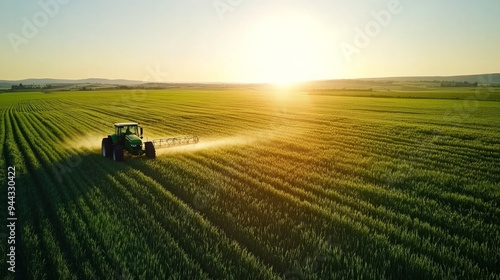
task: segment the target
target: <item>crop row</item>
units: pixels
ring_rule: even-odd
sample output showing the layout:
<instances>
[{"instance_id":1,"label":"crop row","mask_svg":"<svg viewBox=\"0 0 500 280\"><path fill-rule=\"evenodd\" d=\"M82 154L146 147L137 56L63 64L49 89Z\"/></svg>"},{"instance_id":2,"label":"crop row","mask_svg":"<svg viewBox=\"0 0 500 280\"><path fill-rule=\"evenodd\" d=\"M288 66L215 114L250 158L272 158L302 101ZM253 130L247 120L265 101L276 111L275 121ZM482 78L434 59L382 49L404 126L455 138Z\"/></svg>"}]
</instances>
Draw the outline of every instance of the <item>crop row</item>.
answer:
<instances>
[{"instance_id":1,"label":"crop row","mask_svg":"<svg viewBox=\"0 0 500 280\"><path fill-rule=\"evenodd\" d=\"M21 213L23 246L22 257L28 276L39 279L68 278L97 278L102 275L120 274L150 279L163 276L197 278L261 278L292 277L312 279L339 278L435 278L498 278L500 234L498 199L500 145L498 141L498 120L492 112L498 112L498 105L484 102L471 118L449 126L442 116L450 101L418 100L413 104L403 100L302 95L281 99L257 92L161 91L125 92L61 93L1 101L3 127L1 131L3 163L21 166L19 183L23 188ZM146 137L179 134L197 134L201 139L198 149L173 148L160 153L155 161L129 157L124 164L117 164L99 156L99 136L112 132L112 122L139 121L145 128Z\"/></svg>"}]
</instances>

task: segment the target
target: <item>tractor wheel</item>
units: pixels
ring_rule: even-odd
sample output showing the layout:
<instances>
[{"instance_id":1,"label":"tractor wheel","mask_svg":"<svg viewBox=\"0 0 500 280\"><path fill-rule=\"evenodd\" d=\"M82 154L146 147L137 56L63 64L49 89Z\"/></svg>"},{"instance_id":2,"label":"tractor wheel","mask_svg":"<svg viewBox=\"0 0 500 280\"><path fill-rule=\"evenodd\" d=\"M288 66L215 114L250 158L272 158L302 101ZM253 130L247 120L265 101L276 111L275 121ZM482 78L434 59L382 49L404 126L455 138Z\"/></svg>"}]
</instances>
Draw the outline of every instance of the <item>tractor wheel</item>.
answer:
<instances>
[{"instance_id":1,"label":"tractor wheel","mask_svg":"<svg viewBox=\"0 0 500 280\"><path fill-rule=\"evenodd\" d=\"M153 143L151 142L145 142L146 157L150 159L154 159L156 156L156 151Z\"/></svg>"},{"instance_id":2,"label":"tractor wheel","mask_svg":"<svg viewBox=\"0 0 500 280\"><path fill-rule=\"evenodd\" d=\"M124 153L123 146L119 145L118 145L114 147L113 152L113 160L117 162L120 162L124 160Z\"/></svg>"},{"instance_id":3,"label":"tractor wheel","mask_svg":"<svg viewBox=\"0 0 500 280\"><path fill-rule=\"evenodd\" d=\"M113 149L112 140L109 138L103 138L102 141L102 155L105 157L111 158L113 154Z\"/></svg>"}]
</instances>

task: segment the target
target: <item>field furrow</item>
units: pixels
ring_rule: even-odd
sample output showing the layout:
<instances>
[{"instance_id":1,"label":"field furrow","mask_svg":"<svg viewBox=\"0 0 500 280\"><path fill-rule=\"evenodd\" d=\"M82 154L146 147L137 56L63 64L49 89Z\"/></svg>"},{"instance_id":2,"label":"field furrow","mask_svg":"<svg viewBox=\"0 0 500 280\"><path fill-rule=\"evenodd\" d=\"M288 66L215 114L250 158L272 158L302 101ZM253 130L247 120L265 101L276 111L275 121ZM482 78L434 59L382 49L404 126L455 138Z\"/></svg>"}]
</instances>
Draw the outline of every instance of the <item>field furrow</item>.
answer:
<instances>
[{"instance_id":1,"label":"field furrow","mask_svg":"<svg viewBox=\"0 0 500 280\"><path fill-rule=\"evenodd\" d=\"M0 94L0 150L2 167L15 165L19 224L19 276L33 279L208 279L500 279L500 207L500 142L500 102L483 101L466 117L445 115L455 104L453 99L419 99L334 96L298 93L276 96L264 90L216 90L170 89L166 90L130 90ZM114 132L113 122L139 122L144 128L144 140L180 135L197 135L201 141L197 144L156 150L156 160L125 154L124 164L105 158L101 155L101 140ZM0 252L5 255L8 249L2 245Z\"/></svg>"}]
</instances>

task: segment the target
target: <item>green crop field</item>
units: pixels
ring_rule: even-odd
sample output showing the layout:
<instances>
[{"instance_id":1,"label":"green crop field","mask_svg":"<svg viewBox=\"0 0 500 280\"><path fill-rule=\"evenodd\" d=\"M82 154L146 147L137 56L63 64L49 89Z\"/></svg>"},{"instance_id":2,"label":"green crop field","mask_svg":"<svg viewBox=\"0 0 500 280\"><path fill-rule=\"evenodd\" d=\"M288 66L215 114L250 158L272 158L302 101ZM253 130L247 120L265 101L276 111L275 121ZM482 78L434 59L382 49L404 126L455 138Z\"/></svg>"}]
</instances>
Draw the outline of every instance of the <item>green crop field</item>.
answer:
<instances>
[{"instance_id":1,"label":"green crop field","mask_svg":"<svg viewBox=\"0 0 500 280\"><path fill-rule=\"evenodd\" d=\"M362 94L290 92L267 89L190 89L28 93L0 93L1 139L1 220L8 219L7 181L15 181L16 243L16 273L30 279L500 279L500 89L449 89L438 91L367 92ZM158 149L156 159L126 156L125 161L118 163L101 156L101 138L113 132L113 122L138 122L143 126L145 138L182 135L197 135L201 141L195 145ZM0 271L7 271L8 228L2 225ZM6 171L15 166L15 179Z\"/></svg>"}]
</instances>

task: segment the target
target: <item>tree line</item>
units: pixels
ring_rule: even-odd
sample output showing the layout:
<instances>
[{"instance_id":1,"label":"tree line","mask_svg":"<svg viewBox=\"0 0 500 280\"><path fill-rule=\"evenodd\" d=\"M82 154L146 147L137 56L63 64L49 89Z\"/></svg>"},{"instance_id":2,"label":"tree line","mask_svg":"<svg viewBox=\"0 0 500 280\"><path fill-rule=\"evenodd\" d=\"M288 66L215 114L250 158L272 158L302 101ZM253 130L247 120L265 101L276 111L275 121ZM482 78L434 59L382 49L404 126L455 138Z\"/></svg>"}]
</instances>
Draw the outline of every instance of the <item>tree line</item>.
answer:
<instances>
[{"instance_id":1,"label":"tree line","mask_svg":"<svg viewBox=\"0 0 500 280\"><path fill-rule=\"evenodd\" d=\"M445 81L441 82L441 87L476 87L478 86L478 82L471 83L467 81L460 82L458 81Z\"/></svg>"}]
</instances>

